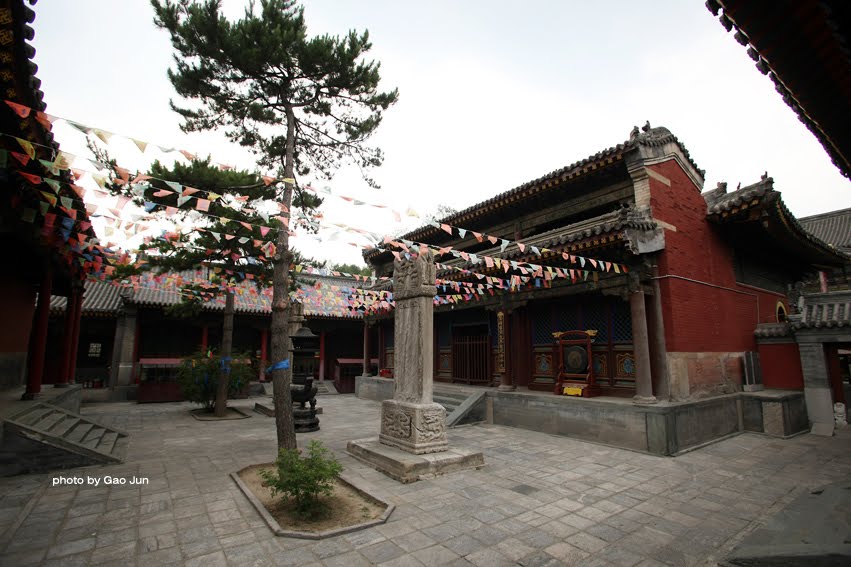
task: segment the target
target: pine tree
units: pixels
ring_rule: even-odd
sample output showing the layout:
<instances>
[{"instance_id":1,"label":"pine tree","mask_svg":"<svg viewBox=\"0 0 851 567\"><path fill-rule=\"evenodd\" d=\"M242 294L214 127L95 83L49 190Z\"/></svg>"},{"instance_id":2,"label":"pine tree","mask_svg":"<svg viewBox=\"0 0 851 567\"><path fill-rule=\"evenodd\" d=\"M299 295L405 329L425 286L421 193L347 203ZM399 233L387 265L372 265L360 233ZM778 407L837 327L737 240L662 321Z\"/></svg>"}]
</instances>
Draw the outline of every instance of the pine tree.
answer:
<instances>
[{"instance_id":1,"label":"pine tree","mask_svg":"<svg viewBox=\"0 0 851 567\"><path fill-rule=\"evenodd\" d=\"M195 104L186 107L172 102L172 108L182 116L184 131L207 131L222 128L228 137L256 153L259 163L283 177L278 201L289 209L295 191L297 195L303 188L295 178L312 174L327 178L343 163L354 163L363 170L382 164L383 154L365 143L381 122L382 113L398 99L398 91L379 92L379 63L361 59L372 47L367 33L349 32L345 37L308 36L302 8L290 0L263 0L249 4L242 19L232 22L222 16L220 0L193 1L150 0L155 11L155 25L169 32L175 53L175 66L168 75L178 95ZM287 319L290 253L287 227L280 228L274 257L271 359L282 360L288 355ZM272 372L277 434L279 448L296 448L288 372L281 369Z\"/></svg>"}]
</instances>

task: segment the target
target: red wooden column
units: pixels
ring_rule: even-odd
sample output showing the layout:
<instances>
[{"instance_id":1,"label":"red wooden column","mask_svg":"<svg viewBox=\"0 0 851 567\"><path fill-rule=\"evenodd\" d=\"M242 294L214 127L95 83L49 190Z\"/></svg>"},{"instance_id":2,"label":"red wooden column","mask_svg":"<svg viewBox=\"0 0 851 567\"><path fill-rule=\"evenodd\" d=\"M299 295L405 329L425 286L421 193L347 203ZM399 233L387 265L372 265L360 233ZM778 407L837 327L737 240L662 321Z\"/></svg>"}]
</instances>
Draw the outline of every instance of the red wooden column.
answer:
<instances>
[{"instance_id":1,"label":"red wooden column","mask_svg":"<svg viewBox=\"0 0 851 567\"><path fill-rule=\"evenodd\" d=\"M498 349L501 348L503 370L498 390L505 391L512 391L516 390L513 377L513 358L511 350L510 330L511 326L508 310L501 309L497 314Z\"/></svg>"},{"instance_id":2,"label":"red wooden column","mask_svg":"<svg viewBox=\"0 0 851 567\"><path fill-rule=\"evenodd\" d=\"M319 363L319 373L318 377L320 381L324 381L325 377L325 373L326 339L326 331L320 331L320 340Z\"/></svg>"},{"instance_id":3,"label":"red wooden column","mask_svg":"<svg viewBox=\"0 0 851 567\"><path fill-rule=\"evenodd\" d=\"M370 376L370 368L369 345L369 327L368 323L365 318L364 323L363 346L363 376Z\"/></svg>"},{"instance_id":4,"label":"red wooden column","mask_svg":"<svg viewBox=\"0 0 851 567\"><path fill-rule=\"evenodd\" d=\"M27 384L22 399L27 400L33 399L41 390L44 366L48 323L49 319L49 308L52 286L51 275L48 271L43 277L39 288L38 301L29 347L29 363Z\"/></svg>"},{"instance_id":5,"label":"red wooden column","mask_svg":"<svg viewBox=\"0 0 851 567\"><path fill-rule=\"evenodd\" d=\"M204 352L207 350L208 346L209 333L209 329L208 325L204 325L201 330L201 351Z\"/></svg>"},{"instance_id":6,"label":"red wooden column","mask_svg":"<svg viewBox=\"0 0 851 567\"><path fill-rule=\"evenodd\" d=\"M70 362L71 364L71 351L73 347L73 328L76 317L76 296L78 292L77 288L72 288L66 303L66 311L63 330L62 353L60 370L54 387L59 388L68 387L71 373Z\"/></svg>"},{"instance_id":7,"label":"red wooden column","mask_svg":"<svg viewBox=\"0 0 851 567\"><path fill-rule=\"evenodd\" d=\"M265 381L265 371L267 363L268 355L267 351L268 333L268 329L263 328L261 332L260 365L258 378L260 382Z\"/></svg>"},{"instance_id":8,"label":"red wooden column","mask_svg":"<svg viewBox=\"0 0 851 567\"><path fill-rule=\"evenodd\" d=\"M75 296L75 311L73 327L73 340L72 347L70 352L68 378L69 383L74 383L75 378L77 358L79 349L80 329L81 325L82 307L84 291L82 288L75 286L77 292Z\"/></svg>"}]
</instances>

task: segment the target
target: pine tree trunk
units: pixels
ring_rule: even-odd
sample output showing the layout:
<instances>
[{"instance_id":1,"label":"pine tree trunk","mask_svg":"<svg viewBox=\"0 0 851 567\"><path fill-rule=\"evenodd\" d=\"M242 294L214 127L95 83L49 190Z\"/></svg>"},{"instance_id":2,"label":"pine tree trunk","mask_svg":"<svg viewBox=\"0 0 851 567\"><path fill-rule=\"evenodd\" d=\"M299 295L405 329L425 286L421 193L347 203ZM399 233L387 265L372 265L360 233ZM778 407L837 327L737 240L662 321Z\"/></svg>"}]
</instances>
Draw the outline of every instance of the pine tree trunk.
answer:
<instances>
[{"instance_id":1,"label":"pine tree trunk","mask_svg":"<svg viewBox=\"0 0 851 567\"><path fill-rule=\"evenodd\" d=\"M234 323L234 294L229 289L226 293L226 300L224 316L221 349L220 356L223 361L219 371L219 378L214 409L214 415L217 417L224 417L227 409L227 396L229 387L230 375L230 368L232 364L232 360L226 360L232 358L232 347Z\"/></svg>"},{"instance_id":2,"label":"pine tree trunk","mask_svg":"<svg viewBox=\"0 0 851 567\"><path fill-rule=\"evenodd\" d=\"M289 311L289 267L292 257L289 247L288 226L281 226L277 237L274 261L271 336L271 358L273 365L289 357L288 315ZM277 440L279 449L296 449L297 445L294 427L290 386L291 382L291 368L273 370L272 375ZM287 108L287 131L285 165L285 179L293 179L294 171L295 119L291 108ZM290 211L292 204L293 183L285 180L283 202Z\"/></svg>"}]
</instances>

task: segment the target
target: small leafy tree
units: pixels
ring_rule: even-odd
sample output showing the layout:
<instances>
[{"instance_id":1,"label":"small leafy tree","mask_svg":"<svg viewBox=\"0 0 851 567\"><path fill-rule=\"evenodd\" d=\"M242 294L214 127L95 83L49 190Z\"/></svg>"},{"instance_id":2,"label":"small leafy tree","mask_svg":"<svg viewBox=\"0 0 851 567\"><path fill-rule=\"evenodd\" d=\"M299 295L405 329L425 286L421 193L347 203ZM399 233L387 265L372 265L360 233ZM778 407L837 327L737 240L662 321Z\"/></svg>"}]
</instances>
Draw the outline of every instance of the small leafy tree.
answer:
<instances>
[{"instance_id":1,"label":"small leafy tree","mask_svg":"<svg viewBox=\"0 0 851 567\"><path fill-rule=\"evenodd\" d=\"M321 497L331 495L333 488L333 483L342 471L342 466L328 449L316 440L311 440L308 446L306 458L301 455L301 450L281 448L276 463L276 470L261 470L260 475L266 486L270 487L273 495L282 494L293 499L297 516L303 519L313 519L321 516L327 512L327 504L322 501Z\"/></svg>"},{"instance_id":2,"label":"small leafy tree","mask_svg":"<svg viewBox=\"0 0 851 567\"><path fill-rule=\"evenodd\" d=\"M219 379L223 374L229 377L228 384L228 396L236 395L244 385L250 381L254 374L248 361L250 357L246 354L238 356L236 361L229 361L213 356L211 351L202 351L184 359L178 370L177 376L184 398L192 402L203 406L206 411L211 412L215 410Z\"/></svg>"}]
</instances>

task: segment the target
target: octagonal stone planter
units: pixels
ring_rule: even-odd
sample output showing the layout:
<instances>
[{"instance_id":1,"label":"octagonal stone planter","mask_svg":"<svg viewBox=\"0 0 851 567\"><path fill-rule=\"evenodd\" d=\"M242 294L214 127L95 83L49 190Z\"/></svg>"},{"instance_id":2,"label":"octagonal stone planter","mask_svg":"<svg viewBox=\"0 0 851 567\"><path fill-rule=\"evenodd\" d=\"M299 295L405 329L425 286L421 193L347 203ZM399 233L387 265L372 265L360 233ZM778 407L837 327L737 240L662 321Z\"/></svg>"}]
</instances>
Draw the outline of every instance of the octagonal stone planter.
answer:
<instances>
[{"instance_id":1,"label":"octagonal stone planter","mask_svg":"<svg viewBox=\"0 0 851 567\"><path fill-rule=\"evenodd\" d=\"M372 493L360 485L353 479L349 478L345 475L338 476L338 481L350 488L366 499L385 508L380 517L326 531L312 532L283 528L266 508L263 503L246 484L240 477L241 473L258 465L251 465L229 475L251 503L276 536L317 540L362 530L377 525L385 523L395 509L395 505ZM273 462L266 465L270 468L275 467Z\"/></svg>"}]
</instances>

